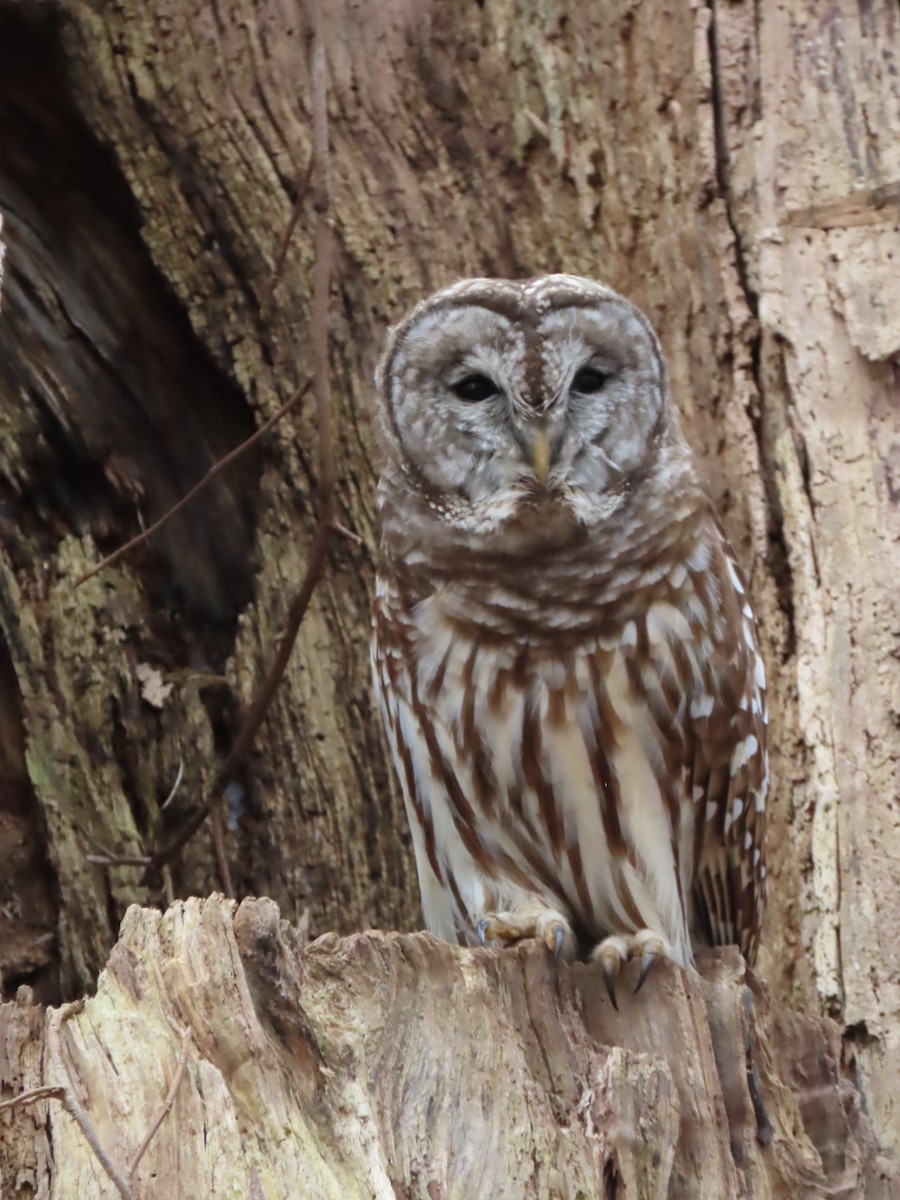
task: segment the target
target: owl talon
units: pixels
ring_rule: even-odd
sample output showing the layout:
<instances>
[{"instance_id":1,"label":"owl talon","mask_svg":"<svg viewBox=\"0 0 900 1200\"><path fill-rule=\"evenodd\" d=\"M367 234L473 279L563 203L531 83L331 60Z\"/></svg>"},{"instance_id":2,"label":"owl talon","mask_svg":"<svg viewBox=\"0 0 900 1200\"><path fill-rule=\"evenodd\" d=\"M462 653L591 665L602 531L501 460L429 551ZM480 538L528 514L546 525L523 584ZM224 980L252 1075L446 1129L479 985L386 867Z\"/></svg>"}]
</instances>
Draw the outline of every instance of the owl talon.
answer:
<instances>
[{"instance_id":1,"label":"owl talon","mask_svg":"<svg viewBox=\"0 0 900 1200\"><path fill-rule=\"evenodd\" d=\"M644 950L641 960L641 967L639 975L634 991L635 996L640 991L652 967L658 956L656 952L651 949Z\"/></svg>"},{"instance_id":2,"label":"owl talon","mask_svg":"<svg viewBox=\"0 0 900 1200\"><path fill-rule=\"evenodd\" d=\"M608 995L613 1008L618 1012L619 1011L616 997L615 984L617 969L609 963L605 963L603 967L604 978Z\"/></svg>"},{"instance_id":3,"label":"owl talon","mask_svg":"<svg viewBox=\"0 0 900 1200\"><path fill-rule=\"evenodd\" d=\"M559 958L565 942L566 931L562 926L558 924L552 927L552 932L553 946L551 947L555 958Z\"/></svg>"},{"instance_id":4,"label":"owl talon","mask_svg":"<svg viewBox=\"0 0 900 1200\"><path fill-rule=\"evenodd\" d=\"M615 980L622 965L632 958L640 957L641 965L634 993L640 991L655 961L661 956L674 957L672 949L660 935L647 928L635 934L611 935L603 940L594 950L592 958L601 964L607 991L613 1007L618 1011L615 992Z\"/></svg>"},{"instance_id":5,"label":"owl talon","mask_svg":"<svg viewBox=\"0 0 900 1200\"><path fill-rule=\"evenodd\" d=\"M561 913L548 907L542 901L528 901L515 910L491 913L479 919L474 925L474 933L481 945L496 941L502 944L510 944L525 939L538 938L555 957L573 958L575 953L575 940L567 921Z\"/></svg>"}]
</instances>

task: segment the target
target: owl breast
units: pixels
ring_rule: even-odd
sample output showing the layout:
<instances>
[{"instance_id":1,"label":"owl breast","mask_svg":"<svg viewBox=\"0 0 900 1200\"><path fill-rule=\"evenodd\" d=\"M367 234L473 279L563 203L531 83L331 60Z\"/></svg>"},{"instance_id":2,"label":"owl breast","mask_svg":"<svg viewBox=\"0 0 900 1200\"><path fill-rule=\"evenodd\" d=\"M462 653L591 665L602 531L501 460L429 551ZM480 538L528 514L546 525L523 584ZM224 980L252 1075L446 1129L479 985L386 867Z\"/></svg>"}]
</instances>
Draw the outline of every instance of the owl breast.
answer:
<instances>
[{"instance_id":1,"label":"owl breast","mask_svg":"<svg viewBox=\"0 0 900 1200\"><path fill-rule=\"evenodd\" d=\"M439 589L407 613L402 644L375 646L375 677L413 828L427 925L440 936L473 942L473 914L510 907L535 894L573 914L581 937L590 943L611 930L656 929L664 933L680 963L691 963L692 892L707 820L715 820L722 806L715 797L708 817L709 780L694 788L695 726L707 726L721 706L720 689L709 667L715 656L712 639L697 626L709 615L679 569L670 596L618 625L555 638L508 635L510 615L527 624L526 602L507 593L482 608L479 621L463 614L453 590ZM752 669L752 631L729 649ZM732 720L724 756L730 780L732 748L745 740ZM554 616L557 634L578 620L561 605ZM379 604L391 609L398 599L384 588ZM554 624L553 612L542 606L541 625ZM722 776L722 760L711 767Z\"/></svg>"}]
</instances>

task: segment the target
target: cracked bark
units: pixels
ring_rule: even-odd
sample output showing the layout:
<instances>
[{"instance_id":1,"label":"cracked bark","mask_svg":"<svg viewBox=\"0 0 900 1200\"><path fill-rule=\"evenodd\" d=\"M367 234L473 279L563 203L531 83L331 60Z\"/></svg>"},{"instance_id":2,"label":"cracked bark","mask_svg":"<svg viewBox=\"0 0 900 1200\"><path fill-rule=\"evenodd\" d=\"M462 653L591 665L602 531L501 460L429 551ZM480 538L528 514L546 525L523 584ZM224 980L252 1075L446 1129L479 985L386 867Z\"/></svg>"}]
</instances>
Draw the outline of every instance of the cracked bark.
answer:
<instances>
[{"instance_id":1,"label":"cracked bark","mask_svg":"<svg viewBox=\"0 0 900 1200\"><path fill-rule=\"evenodd\" d=\"M131 908L94 997L64 1025L65 1067L110 1161L128 1163L171 1085L185 1027L193 1033L187 1068L172 1111L141 1161L135 1196L426 1197L617 1197L728 1200L738 1197L889 1197L896 1180L878 1155L856 1091L840 1070L840 1029L832 1022L778 1009L733 948L705 955L697 978L664 963L644 989L615 1012L605 997L599 966L559 964L537 947L471 953L420 934L325 935L308 947L268 899L235 903L216 897L177 903L165 912ZM57 1103L41 1101L18 1113L0 1113L0 1161L23 1190L6 1195L116 1195L76 1125ZM16 1001L0 1007L0 1077L25 1091L40 1079L47 1021L23 989ZM749 1041L770 1137L761 1145L745 1048ZM638 964L629 965L625 976L633 987Z\"/></svg>"},{"instance_id":2,"label":"cracked bark","mask_svg":"<svg viewBox=\"0 0 900 1200\"><path fill-rule=\"evenodd\" d=\"M641 3L555 6L544 0L393 2L375 6L327 5L336 256L331 322L341 518L364 542L338 539L274 710L230 800L227 843L238 892L267 894L313 931L416 927L418 916L408 838L369 698L366 658L375 470L367 389L385 325L422 293L460 274L533 274L558 268L602 277L641 304L661 332L685 421L751 582L771 681L772 775L771 903L760 970L780 1004L834 1017L845 1031L842 1066L859 1085L884 1150L900 1140L896 1063L900 1054L900 857L897 809L900 743L897 592L900 462L898 446L900 90L892 65L900 43L900 18L893 3ZM85 832L121 852L144 853L199 800L261 676L314 529L314 425L308 407L152 543L75 594L72 579L159 513L308 376L312 222L302 218L269 310L260 305L311 149L305 11L235 0L95 6L67 0L37 8L1 3L3 147L0 188L7 252L0 334L0 967L9 994L25 980L48 1002L92 987L128 903L160 900L135 885L139 870L91 867ZM177 893L206 893L218 884L205 831L175 865ZM173 687L161 709L149 704L136 671L146 663ZM186 779L170 811L158 812L183 759Z\"/></svg>"}]
</instances>

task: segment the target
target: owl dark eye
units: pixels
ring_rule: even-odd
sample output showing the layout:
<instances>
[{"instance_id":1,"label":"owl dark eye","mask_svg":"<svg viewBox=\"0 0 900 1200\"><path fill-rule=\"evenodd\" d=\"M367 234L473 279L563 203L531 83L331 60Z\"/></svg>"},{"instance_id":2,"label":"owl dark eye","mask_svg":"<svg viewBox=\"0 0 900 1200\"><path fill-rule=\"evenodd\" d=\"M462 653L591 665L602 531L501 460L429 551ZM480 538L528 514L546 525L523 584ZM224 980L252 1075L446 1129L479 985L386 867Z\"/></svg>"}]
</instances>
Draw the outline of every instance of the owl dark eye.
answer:
<instances>
[{"instance_id":1,"label":"owl dark eye","mask_svg":"<svg viewBox=\"0 0 900 1200\"><path fill-rule=\"evenodd\" d=\"M588 395L597 393L602 390L609 378L608 375L595 368L589 367L583 367L576 372L571 385L573 391Z\"/></svg>"},{"instance_id":2,"label":"owl dark eye","mask_svg":"<svg viewBox=\"0 0 900 1200\"><path fill-rule=\"evenodd\" d=\"M461 399L468 402L478 402L483 401L499 393L499 388L491 379L484 375L478 374L473 374L464 378L452 386L451 390Z\"/></svg>"}]
</instances>

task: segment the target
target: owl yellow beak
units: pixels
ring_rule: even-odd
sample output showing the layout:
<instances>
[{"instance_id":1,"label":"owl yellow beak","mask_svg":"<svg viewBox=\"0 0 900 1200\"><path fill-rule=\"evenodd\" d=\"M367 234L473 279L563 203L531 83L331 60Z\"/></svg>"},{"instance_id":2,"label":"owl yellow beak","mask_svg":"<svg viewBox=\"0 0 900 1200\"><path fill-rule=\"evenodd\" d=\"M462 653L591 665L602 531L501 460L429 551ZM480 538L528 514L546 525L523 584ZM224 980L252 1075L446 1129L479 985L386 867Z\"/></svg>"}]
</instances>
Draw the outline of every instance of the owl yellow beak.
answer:
<instances>
[{"instance_id":1,"label":"owl yellow beak","mask_svg":"<svg viewBox=\"0 0 900 1200\"><path fill-rule=\"evenodd\" d=\"M550 448L548 436L543 430L538 430L535 434L531 446L531 463L534 474L538 482L542 487L547 483L550 467Z\"/></svg>"}]
</instances>

